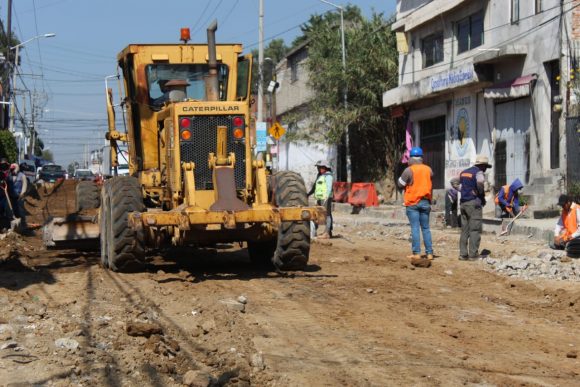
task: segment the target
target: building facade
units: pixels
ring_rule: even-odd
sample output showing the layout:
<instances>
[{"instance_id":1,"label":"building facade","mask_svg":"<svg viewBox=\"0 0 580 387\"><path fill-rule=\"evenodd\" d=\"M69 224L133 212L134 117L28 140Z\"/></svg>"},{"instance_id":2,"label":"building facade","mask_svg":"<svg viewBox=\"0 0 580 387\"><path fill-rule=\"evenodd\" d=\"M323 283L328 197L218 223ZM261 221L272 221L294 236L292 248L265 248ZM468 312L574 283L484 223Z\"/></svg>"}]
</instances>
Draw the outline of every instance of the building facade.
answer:
<instances>
[{"instance_id":1,"label":"building facade","mask_svg":"<svg viewBox=\"0 0 580 387\"><path fill-rule=\"evenodd\" d=\"M275 109L278 121L286 128L289 135L283 136L277 145L278 170L292 170L300 173L304 179L308 189L316 179L317 171L314 165L318 160L328 160L334 168L336 164L336 147L324 143L323 138L313 141L287 140L291 137L300 138L300 132L306 132L310 133L308 119L295 120L296 116L308 116L300 113L307 109L307 104L313 97L313 91L308 85L309 74L305 64L308 57L308 44L303 44L291 51L286 56L276 67L276 76L279 86L275 93Z\"/></svg>"},{"instance_id":2,"label":"building facade","mask_svg":"<svg viewBox=\"0 0 580 387\"><path fill-rule=\"evenodd\" d=\"M434 170L434 189L446 188L450 179L473 163L477 154L487 155L494 166L486 176L490 195L518 177L524 184L530 201L540 207L553 204L566 183L567 162L566 133L566 101L562 101L566 73L560 78L561 69L574 68L562 55L572 43L562 38L571 26L576 4L554 0L430 0L398 0L396 20L392 27L397 34L399 54L399 87L385 92L383 96L383 106L392 108L394 115L405 115L406 129L416 145L421 146L426 154L425 160Z\"/></svg>"}]
</instances>

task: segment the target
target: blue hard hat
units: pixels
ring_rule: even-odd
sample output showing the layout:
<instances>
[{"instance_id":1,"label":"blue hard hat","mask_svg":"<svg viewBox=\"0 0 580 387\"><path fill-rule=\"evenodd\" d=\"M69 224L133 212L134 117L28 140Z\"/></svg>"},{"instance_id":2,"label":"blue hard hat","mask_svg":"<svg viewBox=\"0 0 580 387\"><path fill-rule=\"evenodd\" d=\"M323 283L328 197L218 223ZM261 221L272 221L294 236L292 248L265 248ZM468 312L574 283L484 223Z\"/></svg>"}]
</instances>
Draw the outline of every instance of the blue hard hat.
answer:
<instances>
[{"instance_id":1,"label":"blue hard hat","mask_svg":"<svg viewBox=\"0 0 580 387\"><path fill-rule=\"evenodd\" d=\"M419 147L413 147L410 152L410 156L413 157L423 157L423 150Z\"/></svg>"}]
</instances>

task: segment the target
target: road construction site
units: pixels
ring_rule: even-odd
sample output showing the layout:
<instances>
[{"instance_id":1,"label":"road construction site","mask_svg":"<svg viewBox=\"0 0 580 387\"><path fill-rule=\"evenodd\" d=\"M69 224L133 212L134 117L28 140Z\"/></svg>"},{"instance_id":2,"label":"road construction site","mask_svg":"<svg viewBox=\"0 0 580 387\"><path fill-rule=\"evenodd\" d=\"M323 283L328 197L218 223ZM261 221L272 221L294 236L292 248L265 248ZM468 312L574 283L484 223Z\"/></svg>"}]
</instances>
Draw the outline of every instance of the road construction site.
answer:
<instances>
[{"instance_id":1,"label":"road construction site","mask_svg":"<svg viewBox=\"0 0 580 387\"><path fill-rule=\"evenodd\" d=\"M396 211L350 213L347 207L336 206L334 238L313 241L306 270L284 273L251 264L246 251L237 244L219 244L210 248L178 248L148 251L145 267L123 274L101 268L99 251L47 250L42 246L40 229L29 237L10 232L0 237L0 384L61 386L86 385L156 385L300 386L473 385L577 386L580 379L580 262L548 249L545 241L525 233L500 237L490 231L484 233L481 247L492 251L487 259L473 262L458 261L458 229L445 229L435 215L432 228L436 259L427 267L414 267L405 257L410 253L409 226ZM66 182L27 198L28 222L42 224L52 216L62 216L75 209L74 182Z\"/></svg>"}]
</instances>

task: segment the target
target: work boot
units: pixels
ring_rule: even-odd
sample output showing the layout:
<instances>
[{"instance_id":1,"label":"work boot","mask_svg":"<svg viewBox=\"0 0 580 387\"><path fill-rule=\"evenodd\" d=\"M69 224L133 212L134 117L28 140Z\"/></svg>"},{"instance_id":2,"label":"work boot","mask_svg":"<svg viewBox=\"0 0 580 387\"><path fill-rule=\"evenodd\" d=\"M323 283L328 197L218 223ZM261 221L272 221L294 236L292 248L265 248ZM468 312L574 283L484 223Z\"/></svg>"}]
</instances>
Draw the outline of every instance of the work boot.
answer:
<instances>
[{"instance_id":1,"label":"work boot","mask_svg":"<svg viewBox=\"0 0 580 387\"><path fill-rule=\"evenodd\" d=\"M330 234L326 232L317 237L319 239L330 239Z\"/></svg>"},{"instance_id":2,"label":"work boot","mask_svg":"<svg viewBox=\"0 0 580 387\"><path fill-rule=\"evenodd\" d=\"M433 254L427 254L426 257L428 260L433 260L434 258Z\"/></svg>"},{"instance_id":3,"label":"work boot","mask_svg":"<svg viewBox=\"0 0 580 387\"><path fill-rule=\"evenodd\" d=\"M420 254L414 254L407 256L407 259L413 260L414 259L420 259L422 258Z\"/></svg>"}]
</instances>

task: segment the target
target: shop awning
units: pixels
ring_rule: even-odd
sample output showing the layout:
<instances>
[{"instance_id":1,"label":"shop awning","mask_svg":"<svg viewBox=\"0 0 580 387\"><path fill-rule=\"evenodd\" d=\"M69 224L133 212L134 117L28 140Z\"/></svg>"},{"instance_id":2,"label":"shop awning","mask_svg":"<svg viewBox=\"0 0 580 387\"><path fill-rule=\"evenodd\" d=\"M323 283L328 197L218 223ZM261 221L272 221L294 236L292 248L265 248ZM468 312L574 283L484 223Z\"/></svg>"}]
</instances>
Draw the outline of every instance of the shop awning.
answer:
<instances>
[{"instance_id":1,"label":"shop awning","mask_svg":"<svg viewBox=\"0 0 580 387\"><path fill-rule=\"evenodd\" d=\"M538 78L537 74L531 74L514 79L511 81L493 85L493 86L484 89L484 98L493 99L512 98L516 98L528 96L531 94L532 83Z\"/></svg>"}]
</instances>

